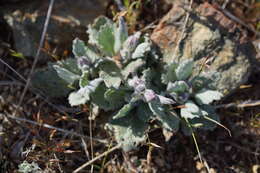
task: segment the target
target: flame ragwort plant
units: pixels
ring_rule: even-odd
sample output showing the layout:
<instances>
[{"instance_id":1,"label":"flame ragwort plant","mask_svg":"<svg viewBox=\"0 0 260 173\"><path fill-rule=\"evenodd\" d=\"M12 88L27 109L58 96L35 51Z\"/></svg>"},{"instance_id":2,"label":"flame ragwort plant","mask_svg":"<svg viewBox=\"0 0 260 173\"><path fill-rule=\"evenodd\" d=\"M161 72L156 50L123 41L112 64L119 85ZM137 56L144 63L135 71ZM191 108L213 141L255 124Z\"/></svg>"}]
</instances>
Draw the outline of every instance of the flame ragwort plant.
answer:
<instances>
[{"instance_id":1,"label":"flame ragwort plant","mask_svg":"<svg viewBox=\"0 0 260 173\"><path fill-rule=\"evenodd\" d=\"M89 40L87 44L77 38L73 42L73 53L75 58L53 66L59 76L71 85L76 83L78 89L70 93L68 99L71 106L76 106L86 104L90 104L94 107L111 113L111 120L104 126L114 132L116 141L127 151L135 148L147 139L147 132L156 125L167 131L176 132L179 130L188 135L192 134L194 130L199 129L210 130L214 129L219 120L214 108L211 104L214 100L218 100L222 97L221 93L214 89L210 75L205 73L194 73L194 62L190 59L179 62L164 63L157 53L156 49L147 35L142 35L139 31L129 36L127 31L127 27L122 16L119 20L117 24L105 17L99 17L88 28ZM73 63L73 67L69 65Z\"/></svg>"}]
</instances>

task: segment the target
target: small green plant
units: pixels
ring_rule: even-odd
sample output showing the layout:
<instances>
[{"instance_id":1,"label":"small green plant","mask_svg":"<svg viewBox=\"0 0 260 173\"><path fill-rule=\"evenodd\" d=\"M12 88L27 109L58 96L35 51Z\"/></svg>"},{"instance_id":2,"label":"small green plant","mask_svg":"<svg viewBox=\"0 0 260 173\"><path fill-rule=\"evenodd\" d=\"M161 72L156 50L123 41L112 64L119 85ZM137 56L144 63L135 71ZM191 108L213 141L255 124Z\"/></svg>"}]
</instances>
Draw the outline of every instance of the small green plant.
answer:
<instances>
[{"instance_id":1,"label":"small green plant","mask_svg":"<svg viewBox=\"0 0 260 173\"><path fill-rule=\"evenodd\" d=\"M130 150L135 148L147 139L147 132L154 127L154 122L165 130L177 132L180 128L185 134L190 135L197 129L211 130L218 124L219 118L215 112L214 107L210 105L213 101L221 99L222 94L215 90L212 84L211 75L202 73L195 74L194 69L194 62L189 59L182 62L173 62L169 64L165 64L158 55L156 49L147 35L143 35L139 32L132 35L128 36L127 28L123 18L121 17L117 24L105 17L100 17L88 28L89 40L87 44L77 38L73 42L73 52L76 59L69 59L64 62L52 65L59 76L71 86L78 89L70 93L68 99L71 106L76 106L86 104L90 104L94 107L110 112L111 119L105 127L114 132L116 141L120 144L124 150ZM73 60L77 65L72 66Z\"/></svg>"},{"instance_id":2,"label":"small green plant","mask_svg":"<svg viewBox=\"0 0 260 173\"><path fill-rule=\"evenodd\" d=\"M18 172L23 173L41 173L43 172L40 167L39 167L37 163L33 162L31 163L27 163L29 162L25 161L19 165L19 167Z\"/></svg>"}]
</instances>

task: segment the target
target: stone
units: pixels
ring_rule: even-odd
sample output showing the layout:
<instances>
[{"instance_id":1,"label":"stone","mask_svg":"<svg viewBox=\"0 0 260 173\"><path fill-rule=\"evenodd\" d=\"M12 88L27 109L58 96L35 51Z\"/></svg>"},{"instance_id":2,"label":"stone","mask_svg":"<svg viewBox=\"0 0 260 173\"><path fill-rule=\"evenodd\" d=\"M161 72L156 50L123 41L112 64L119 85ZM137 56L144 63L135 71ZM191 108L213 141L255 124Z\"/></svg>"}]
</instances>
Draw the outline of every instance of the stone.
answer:
<instances>
[{"instance_id":1,"label":"stone","mask_svg":"<svg viewBox=\"0 0 260 173\"><path fill-rule=\"evenodd\" d=\"M239 40L241 38L237 29L236 24L225 16L215 8L207 3L203 4L189 12L190 16L184 31L183 28L186 15L185 5L180 1L175 1L171 10L161 20L158 25L154 30L151 36L154 43L158 45L163 55L164 62L168 63L175 60L180 60L191 58L195 61L195 72L202 70L212 73L218 72L219 77L215 79L215 83L218 90L222 92L224 95L228 95L234 91L242 84L246 82L251 72L252 66L252 62L255 58L255 52L251 43ZM183 32L183 37L180 42L180 37ZM203 7L207 6L207 11Z\"/></svg>"},{"instance_id":2,"label":"stone","mask_svg":"<svg viewBox=\"0 0 260 173\"><path fill-rule=\"evenodd\" d=\"M106 1L98 0L55 0L52 14L48 28L47 32L46 37L45 49L56 50L55 55L60 55L65 50L70 50L71 48L72 40L76 37L81 37L81 39L87 39L86 34L86 28L88 24L92 23L95 18L100 15L105 13ZM42 0L27 0L25 1L19 1L5 5L0 6L0 10L4 18L12 29L12 34L14 45L15 51L22 53L26 56L31 57L35 56L37 49L39 45L40 39L44 24L47 12L50 1ZM50 50L45 50L47 52Z\"/></svg>"}]
</instances>

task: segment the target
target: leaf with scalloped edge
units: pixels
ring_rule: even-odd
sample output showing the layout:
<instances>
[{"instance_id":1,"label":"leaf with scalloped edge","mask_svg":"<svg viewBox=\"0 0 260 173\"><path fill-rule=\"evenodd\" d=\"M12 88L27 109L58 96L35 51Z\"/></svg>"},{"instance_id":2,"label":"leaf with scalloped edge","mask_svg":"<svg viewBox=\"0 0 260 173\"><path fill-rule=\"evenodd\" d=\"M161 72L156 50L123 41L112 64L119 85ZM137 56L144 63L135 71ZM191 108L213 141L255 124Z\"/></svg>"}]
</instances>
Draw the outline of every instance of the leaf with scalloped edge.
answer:
<instances>
[{"instance_id":1,"label":"leaf with scalloped edge","mask_svg":"<svg viewBox=\"0 0 260 173\"><path fill-rule=\"evenodd\" d=\"M113 130L117 143L121 144L122 147L124 151L129 151L137 148L138 145L143 142L147 139L146 131L148 130L148 124L139 119L137 115L131 111L126 113L128 114L127 115L120 118L114 119L109 123L106 125L110 128L109 129Z\"/></svg>"},{"instance_id":2,"label":"leaf with scalloped edge","mask_svg":"<svg viewBox=\"0 0 260 173\"><path fill-rule=\"evenodd\" d=\"M69 58L67 59L53 63L50 63L48 64L49 68L53 68L57 73L59 77L68 83L68 85L73 85L76 80L79 80L80 76L81 73L79 68L77 66L76 60L72 58Z\"/></svg>"},{"instance_id":3,"label":"leaf with scalloped edge","mask_svg":"<svg viewBox=\"0 0 260 173\"><path fill-rule=\"evenodd\" d=\"M112 21L106 17L105 16L101 16L95 19L93 24L89 25L88 28L87 32L89 37L89 41L87 41L91 44L96 45L98 44L98 33L101 27L107 24L112 25Z\"/></svg>"},{"instance_id":4,"label":"leaf with scalloped edge","mask_svg":"<svg viewBox=\"0 0 260 173\"><path fill-rule=\"evenodd\" d=\"M97 37L98 42L97 46L99 47L106 56L110 56L111 57L115 55L114 47L115 41L114 34L115 30L115 26L113 25L108 24L101 26L101 27L98 33L98 39Z\"/></svg>"}]
</instances>

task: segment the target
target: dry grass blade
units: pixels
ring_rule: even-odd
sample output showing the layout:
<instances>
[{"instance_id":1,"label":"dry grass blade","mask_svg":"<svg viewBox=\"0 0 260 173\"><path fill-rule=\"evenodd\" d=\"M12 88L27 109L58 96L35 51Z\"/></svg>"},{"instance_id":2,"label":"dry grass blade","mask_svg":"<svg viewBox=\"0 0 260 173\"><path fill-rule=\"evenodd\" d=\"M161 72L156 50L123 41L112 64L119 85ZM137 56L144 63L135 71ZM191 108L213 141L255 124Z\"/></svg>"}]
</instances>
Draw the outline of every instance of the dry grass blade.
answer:
<instances>
[{"instance_id":1,"label":"dry grass blade","mask_svg":"<svg viewBox=\"0 0 260 173\"><path fill-rule=\"evenodd\" d=\"M89 161L84 164L72 172L75 173L76 173L80 171L91 164L103 157L116 150L120 148L122 146L119 144L114 147L103 153Z\"/></svg>"},{"instance_id":2,"label":"dry grass blade","mask_svg":"<svg viewBox=\"0 0 260 173\"><path fill-rule=\"evenodd\" d=\"M199 148L195 135L195 134L192 127L187 118L185 118L185 120L191 132L193 139L193 140L195 144L196 149L201 163L203 163L202 160L201 154Z\"/></svg>"},{"instance_id":3,"label":"dry grass blade","mask_svg":"<svg viewBox=\"0 0 260 173\"><path fill-rule=\"evenodd\" d=\"M7 115L7 118L10 118L17 121L28 123L32 124L32 125L44 127L49 129L53 129L58 131L61 132L75 136L83 138L90 140L91 138L94 141L100 142L101 143L105 143L106 145L107 141L103 139L101 139L95 138L76 133L77 132L72 132L61 128L55 127L51 125L43 123L42 124L34 121L22 118L16 117L11 115Z\"/></svg>"},{"instance_id":4,"label":"dry grass blade","mask_svg":"<svg viewBox=\"0 0 260 173\"><path fill-rule=\"evenodd\" d=\"M26 79L13 68L8 64L0 58L0 62L6 66L12 71L20 78L24 81L26 81Z\"/></svg>"},{"instance_id":5,"label":"dry grass blade","mask_svg":"<svg viewBox=\"0 0 260 173\"><path fill-rule=\"evenodd\" d=\"M231 131L226 127L220 123L213 119L207 116L204 116L205 120L206 118L207 120L212 122L220 126L225 129L228 133L230 137L232 136Z\"/></svg>"}]
</instances>

